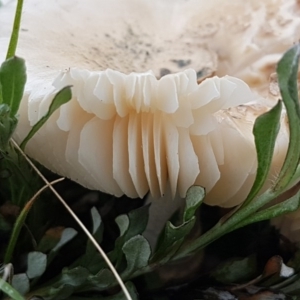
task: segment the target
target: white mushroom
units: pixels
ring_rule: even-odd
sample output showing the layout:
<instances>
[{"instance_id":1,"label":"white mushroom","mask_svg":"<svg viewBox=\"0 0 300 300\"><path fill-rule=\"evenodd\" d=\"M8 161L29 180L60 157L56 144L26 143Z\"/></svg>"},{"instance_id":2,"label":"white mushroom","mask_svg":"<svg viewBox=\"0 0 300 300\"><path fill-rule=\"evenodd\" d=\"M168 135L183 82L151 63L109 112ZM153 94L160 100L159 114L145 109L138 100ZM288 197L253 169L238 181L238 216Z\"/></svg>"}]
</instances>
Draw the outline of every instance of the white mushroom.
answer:
<instances>
[{"instance_id":1,"label":"white mushroom","mask_svg":"<svg viewBox=\"0 0 300 300\"><path fill-rule=\"evenodd\" d=\"M28 154L53 171L68 177L91 189L96 189L119 196L142 197L149 191L155 197L164 196L169 184L173 198L178 193L183 198L189 186L196 184L204 186L208 193L205 203L227 207L236 205L243 201L253 182L256 169L256 156L252 130L255 118L275 104L272 100L264 98L268 93L268 79L272 72L267 66L275 64L284 51L299 39L300 20L298 2L294 0L247 1L161 0L144 1L66 0L50 1L26 0L17 54L27 59L28 81L20 110L20 120L15 138L20 142L36 122L45 114L54 95L58 90L68 84L72 85L73 99L59 109L29 143L26 150ZM4 59L13 17L13 1L0 9L0 59ZM288 137L283 128L277 143L271 177L279 171L286 151ZM208 78L198 84L197 80L213 73L220 76Z\"/></svg>"}]
</instances>

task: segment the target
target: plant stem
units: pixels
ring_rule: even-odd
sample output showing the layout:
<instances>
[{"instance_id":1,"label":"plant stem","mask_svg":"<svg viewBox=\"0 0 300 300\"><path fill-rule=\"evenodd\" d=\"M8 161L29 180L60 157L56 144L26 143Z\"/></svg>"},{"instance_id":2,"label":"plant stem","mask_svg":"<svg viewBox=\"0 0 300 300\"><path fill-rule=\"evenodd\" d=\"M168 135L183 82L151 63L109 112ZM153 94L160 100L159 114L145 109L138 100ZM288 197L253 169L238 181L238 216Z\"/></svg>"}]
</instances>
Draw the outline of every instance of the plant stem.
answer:
<instances>
[{"instance_id":1,"label":"plant stem","mask_svg":"<svg viewBox=\"0 0 300 300\"><path fill-rule=\"evenodd\" d=\"M23 0L18 0L16 10L13 27L13 31L11 35L10 41L6 57L6 59L8 59L14 56L16 51L18 40L20 27L22 11L23 7Z\"/></svg>"}]
</instances>

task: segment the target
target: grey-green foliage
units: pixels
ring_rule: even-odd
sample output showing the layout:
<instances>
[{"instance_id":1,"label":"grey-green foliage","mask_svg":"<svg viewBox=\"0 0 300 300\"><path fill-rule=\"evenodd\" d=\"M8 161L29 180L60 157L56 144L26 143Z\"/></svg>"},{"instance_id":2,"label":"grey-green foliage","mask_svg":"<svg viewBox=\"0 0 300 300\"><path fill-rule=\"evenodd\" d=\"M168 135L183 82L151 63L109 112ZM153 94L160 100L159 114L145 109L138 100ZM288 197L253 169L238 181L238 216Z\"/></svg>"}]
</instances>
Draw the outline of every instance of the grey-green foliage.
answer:
<instances>
[{"instance_id":1,"label":"grey-green foliage","mask_svg":"<svg viewBox=\"0 0 300 300\"><path fill-rule=\"evenodd\" d=\"M99 292L103 291L117 284L114 276L108 268L100 255L92 244L88 240L85 253L71 266L63 270L61 275L53 282L48 286L44 287L41 291L37 290L35 293L48 299L69 299L70 296L80 293L92 291ZM131 212L128 218L133 225L127 227L122 236L127 233L127 237L122 240L123 244L119 238L119 243L116 243L117 253L122 250L122 257L124 256L126 262L126 266L122 273L123 277L130 277L131 274L140 269L147 266L151 252L148 242L139 233L145 229L143 225L139 224L141 217L141 213L147 220L148 207L144 207ZM91 211L93 226L92 231L95 238L100 243L102 239L103 226L101 216L94 207ZM137 299L136 291L132 283L128 282L126 284L133 299ZM120 293L113 296L104 299L124 299L123 293ZM122 245L121 249L118 248Z\"/></svg>"},{"instance_id":2,"label":"grey-green foliage","mask_svg":"<svg viewBox=\"0 0 300 300\"><path fill-rule=\"evenodd\" d=\"M26 272L29 279L32 279L40 276L45 272L47 264L47 255L43 253L35 251L28 253L27 266L27 272Z\"/></svg>"}]
</instances>

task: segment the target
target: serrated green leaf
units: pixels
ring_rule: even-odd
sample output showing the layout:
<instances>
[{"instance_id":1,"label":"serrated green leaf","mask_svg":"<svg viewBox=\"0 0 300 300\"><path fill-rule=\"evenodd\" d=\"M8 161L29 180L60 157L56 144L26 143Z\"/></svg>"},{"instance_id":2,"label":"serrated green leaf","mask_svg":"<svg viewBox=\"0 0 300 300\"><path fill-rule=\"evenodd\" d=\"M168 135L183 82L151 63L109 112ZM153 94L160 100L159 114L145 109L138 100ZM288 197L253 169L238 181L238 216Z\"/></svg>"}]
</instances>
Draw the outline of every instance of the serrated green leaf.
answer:
<instances>
[{"instance_id":1,"label":"serrated green leaf","mask_svg":"<svg viewBox=\"0 0 300 300\"><path fill-rule=\"evenodd\" d=\"M4 293L8 295L11 299L16 300L25 300L25 298L16 290L8 283L1 278L0 279L0 290Z\"/></svg>"},{"instance_id":2,"label":"serrated green leaf","mask_svg":"<svg viewBox=\"0 0 300 300\"><path fill-rule=\"evenodd\" d=\"M240 283L245 282L254 278L257 274L257 262L255 256L252 256L241 259L231 259L223 263L214 270L211 274L212 277L219 282L226 284Z\"/></svg>"},{"instance_id":3,"label":"serrated green leaf","mask_svg":"<svg viewBox=\"0 0 300 300\"><path fill-rule=\"evenodd\" d=\"M47 257L44 253L33 251L35 252L30 252L28 255L27 264L27 266L28 264L26 273L29 279L32 279L38 277L42 275L46 269L47 263Z\"/></svg>"},{"instance_id":4,"label":"serrated green leaf","mask_svg":"<svg viewBox=\"0 0 300 300\"><path fill-rule=\"evenodd\" d=\"M30 285L28 276L24 273L20 274L17 274L13 276L12 281L12 285L20 294L25 295L30 289Z\"/></svg>"},{"instance_id":5,"label":"serrated green leaf","mask_svg":"<svg viewBox=\"0 0 300 300\"><path fill-rule=\"evenodd\" d=\"M300 45L298 44L287 51L279 62L277 67L278 81L282 99L285 105L287 112L289 122L290 138L287 155L277 181L274 188L275 191L280 191L287 187L297 168L299 162L300 154L299 139L300 141L300 109L298 95L298 89L297 82L299 59L300 49Z\"/></svg>"},{"instance_id":6,"label":"serrated green leaf","mask_svg":"<svg viewBox=\"0 0 300 300\"><path fill-rule=\"evenodd\" d=\"M35 134L46 122L57 109L62 105L66 103L71 100L72 97L71 88L70 86L66 86L57 93L51 103L48 111L45 116L42 117L32 128L28 134L22 142L20 146L23 151L28 142Z\"/></svg>"},{"instance_id":7,"label":"serrated green leaf","mask_svg":"<svg viewBox=\"0 0 300 300\"><path fill-rule=\"evenodd\" d=\"M280 127L280 121L282 106L282 102L278 101L277 105L273 107L270 111L261 115L256 119L253 130L255 141L257 156L258 168L257 166L256 177L254 183L245 201L243 204L244 206L251 202L254 198L259 192L263 186L267 178L270 169L276 140Z\"/></svg>"},{"instance_id":8,"label":"serrated green leaf","mask_svg":"<svg viewBox=\"0 0 300 300\"><path fill-rule=\"evenodd\" d=\"M193 186L188 189L186 197L186 204L183 218L184 222L186 222L190 220L194 217L196 211L200 206L202 204L205 197L205 189L199 186Z\"/></svg>"},{"instance_id":9,"label":"serrated green leaf","mask_svg":"<svg viewBox=\"0 0 300 300\"><path fill-rule=\"evenodd\" d=\"M19 108L20 103L23 96L26 79L26 72L25 61L21 58L16 57L12 57L3 62L0 68L0 79L2 90L2 103L7 104L10 108L10 116L15 116Z\"/></svg>"},{"instance_id":10,"label":"serrated green leaf","mask_svg":"<svg viewBox=\"0 0 300 300\"><path fill-rule=\"evenodd\" d=\"M143 236L139 235L132 237L131 239L126 242L122 248L123 254L124 252L127 263L127 267L125 271L123 272L122 276L124 279L127 275L128 276L136 271L145 267L148 265L149 259L151 254L151 250L150 246L148 242Z\"/></svg>"}]
</instances>

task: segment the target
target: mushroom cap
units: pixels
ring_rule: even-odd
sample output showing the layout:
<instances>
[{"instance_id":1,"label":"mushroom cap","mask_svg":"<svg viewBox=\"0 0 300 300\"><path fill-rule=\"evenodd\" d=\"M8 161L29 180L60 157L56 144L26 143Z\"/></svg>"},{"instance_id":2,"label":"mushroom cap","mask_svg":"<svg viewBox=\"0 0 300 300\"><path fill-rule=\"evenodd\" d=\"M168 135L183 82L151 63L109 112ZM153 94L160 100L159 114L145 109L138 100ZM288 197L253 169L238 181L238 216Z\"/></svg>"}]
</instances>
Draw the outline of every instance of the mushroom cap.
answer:
<instances>
[{"instance_id":1,"label":"mushroom cap","mask_svg":"<svg viewBox=\"0 0 300 300\"><path fill-rule=\"evenodd\" d=\"M19 112L20 118L15 137L20 143L32 126L45 114L56 92L66 85L72 85L73 99L56 111L48 121L27 145L26 153L53 171L70 178L91 189L97 189L117 196L142 197L149 191L155 197L163 196L169 183L173 197L177 193L183 198L189 186L196 184L204 186L208 193L205 201L210 205L233 206L243 201L254 180L256 168L256 155L252 132L252 127L257 116L274 105L272 98L269 102L261 96L269 93L265 79L271 75L272 69L264 67L276 64L279 57L299 36L299 6L296 0L242 1L157 0L148 1L92 0L64 0L50 1L28 0L24 2L24 11L17 54L27 59L28 81ZM4 59L11 30L15 0L0 9L0 58ZM278 172L284 158L288 141L286 129L284 125L276 145L272 174ZM213 73L217 75L206 79L198 84L198 80Z\"/></svg>"}]
</instances>

